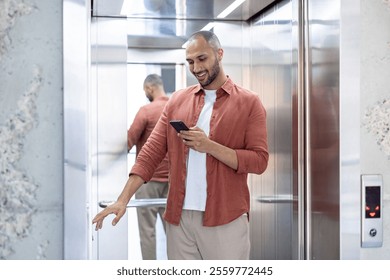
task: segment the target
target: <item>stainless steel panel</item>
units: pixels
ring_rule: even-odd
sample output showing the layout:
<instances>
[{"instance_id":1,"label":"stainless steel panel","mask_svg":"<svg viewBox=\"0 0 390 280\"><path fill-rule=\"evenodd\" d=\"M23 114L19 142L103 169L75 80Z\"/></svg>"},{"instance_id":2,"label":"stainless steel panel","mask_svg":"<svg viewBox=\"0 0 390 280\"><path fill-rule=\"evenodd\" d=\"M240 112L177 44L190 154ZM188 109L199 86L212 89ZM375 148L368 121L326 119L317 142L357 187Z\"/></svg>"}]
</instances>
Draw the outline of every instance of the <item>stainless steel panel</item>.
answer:
<instances>
[{"instance_id":1,"label":"stainless steel panel","mask_svg":"<svg viewBox=\"0 0 390 280\"><path fill-rule=\"evenodd\" d=\"M293 210L296 203L293 198L296 194L293 189L293 171L292 158L293 152L292 141L293 129L292 125L293 105L292 95L296 90L296 82L293 80L297 65L293 45L293 18L297 18L293 13L293 1L281 1L253 22L251 26L251 43L252 49L251 64L251 88L258 93L267 111L267 118L268 136L270 157L268 167L265 173L259 176L255 175L250 175L250 186L252 198L251 211L251 240L252 246L251 259L297 259L296 251L297 239L296 227L297 219Z\"/></svg>"},{"instance_id":2,"label":"stainless steel panel","mask_svg":"<svg viewBox=\"0 0 390 280\"><path fill-rule=\"evenodd\" d=\"M93 218L102 209L98 207L98 201L105 200L115 200L121 192L126 181L128 172L127 163L127 63L127 51L126 18L92 18L92 63L91 80L92 84L90 97L91 111L91 165L93 171L91 193L92 206L91 210ZM107 217L104 228L98 232L93 232L93 243L92 251L94 259L127 259L128 254L127 225L127 213L115 227L110 226L111 217Z\"/></svg>"},{"instance_id":3,"label":"stainless steel panel","mask_svg":"<svg viewBox=\"0 0 390 280\"><path fill-rule=\"evenodd\" d=\"M64 87L64 259L88 259L90 255L91 229L90 222L90 188L91 168L89 164L90 150L89 124L90 62L90 41L89 37L90 23L90 1L80 0L63 0L63 25Z\"/></svg>"},{"instance_id":4,"label":"stainless steel panel","mask_svg":"<svg viewBox=\"0 0 390 280\"><path fill-rule=\"evenodd\" d=\"M340 216L339 215L340 200L339 191L339 139L340 135L339 126L339 62L340 0L308 0L307 26L308 30L307 45L307 61L306 92L305 96L306 100L307 120L306 154L307 214L308 229L306 247L307 245L307 259L339 259L339 248L340 244L339 229Z\"/></svg>"},{"instance_id":5,"label":"stainless steel panel","mask_svg":"<svg viewBox=\"0 0 390 280\"><path fill-rule=\"evenodd\" d=\"M293 62L298 66L292 70L292 81L295 91L292 96L293 100L292 105L293 109L292 120L293 131L292 140L292 147L293 153L292 157L293 173L293 194L298 197L297 202L293 206L293 227L292 231L293 237L293 256L297 256L298 259L305 259L305 242L307 223L305 216L305 194L306 190L305 171L305 137L306 133L305 118L306 111L305 108L306 74L306 40L307 36L305 20L307 17L307 1L297 1L293 0L293 42L292 46L293 50L296 54L293 58Z\"/></svg>"}]
</instances>

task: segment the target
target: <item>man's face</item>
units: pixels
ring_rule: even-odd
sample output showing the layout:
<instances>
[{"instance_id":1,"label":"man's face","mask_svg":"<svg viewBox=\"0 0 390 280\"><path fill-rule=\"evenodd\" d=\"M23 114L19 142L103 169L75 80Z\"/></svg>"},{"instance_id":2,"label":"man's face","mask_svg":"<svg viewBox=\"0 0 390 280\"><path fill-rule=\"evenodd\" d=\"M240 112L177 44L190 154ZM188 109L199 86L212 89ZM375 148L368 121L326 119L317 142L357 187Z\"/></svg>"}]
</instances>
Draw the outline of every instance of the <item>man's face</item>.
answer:
<instances>
[{"instance_id":1,"label":"man's face","mask_svg":"<svg viewBox=\"0 0 390 280\"><path fill-rule=\"evenodd\" d=\"M197 79L200 84L205 88L212 89L212 83L217 77L220 72L220 68L219 61L217 57L218 54L215 51L202 37L200 37L190 42L187 47L186 52L186 59L189 65L189 68L191 72Z\"/></svg>"}]
</instances>

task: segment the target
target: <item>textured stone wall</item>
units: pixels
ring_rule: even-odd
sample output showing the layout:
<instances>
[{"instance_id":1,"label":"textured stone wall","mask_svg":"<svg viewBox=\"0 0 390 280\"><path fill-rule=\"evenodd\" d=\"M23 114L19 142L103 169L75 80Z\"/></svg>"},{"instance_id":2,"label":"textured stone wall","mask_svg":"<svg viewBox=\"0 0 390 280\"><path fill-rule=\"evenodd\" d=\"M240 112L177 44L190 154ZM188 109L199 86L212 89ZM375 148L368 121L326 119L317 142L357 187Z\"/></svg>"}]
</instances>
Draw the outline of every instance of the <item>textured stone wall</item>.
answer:
<instances>
[{"instance_id":1,"label":"textured stone wall","mask_svg":"<svg viewBox=\"0 0 390 280\"><path fill-rule=\"evenodd\" d=\"M363 42L362 47L362 63L364 64L362 74L363 96L362 100L367 101L363 103L364 114L362 124L366 131L373 136L379 149L390 159L390 83L389 79L390 71L390 0L363 1L363 11L368 10L367 17L363 12L362 31Z\"/></svg>"},{"instance_id":2,"label":"textured stone wall","mask_svg":"<svg viewBox=\"0 0 390 280\"><path fill-rule=\"evenodd\" d=\"M0 259L62 259L62 231L62 78L62 19L61 14L62 0L40 0L36 2L19 0L0 0L0 96L0 174Z\"/></svg>"},{"instance_id":3,"label":"textured stone wall","mask_svg":"<svg viewBox=\"0 0 390 280\"><path fill-rule=\"evenodd\" d=\"M382 210L384 222L384 240L383 247L372 249L361 249L361 259L390 259L390 157L390 0L361 0L361 112L361 174L382 174L384 186L383 191L383 203Z\"/></svg>"},{"instance_id":4,"label":"textured stone wall","mask_svg":"<svg viewBox=\"0 0 390 280\"><path fill-rule=\"evenodd\" d=\"M32 11L33 7L28 4L21 2L9 0L3 0L0 3L0 60L6 52L8 48L12 46L11 39L9 34L15 23L20 17L28 14Z\"/></svg>"},{"instance_id":5,"label":"textured stone wall","mask_svg":"<svg viewBox=\"0 0 390 280\"><path fill-rule=\"evenodd\" d=\"M375 142L378 147L387 157L390 161L390 92L389 94L389 98L378 101L376 104L370 106L365 109L365 113L362 124L375 140Z\"/></svg>"}]
</instances>

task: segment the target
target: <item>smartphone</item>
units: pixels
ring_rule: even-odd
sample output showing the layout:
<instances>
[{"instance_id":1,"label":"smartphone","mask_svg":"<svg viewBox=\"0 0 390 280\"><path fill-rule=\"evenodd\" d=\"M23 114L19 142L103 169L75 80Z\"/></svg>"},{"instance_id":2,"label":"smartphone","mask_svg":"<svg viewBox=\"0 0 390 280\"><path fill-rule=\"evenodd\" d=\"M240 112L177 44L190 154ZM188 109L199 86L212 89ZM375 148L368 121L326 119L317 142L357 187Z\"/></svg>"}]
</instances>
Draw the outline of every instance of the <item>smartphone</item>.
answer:
<instances>
[{"instance_id":1,"label":"smartphone","mask_svg":"<svg viewBox=\"0 0 390 280\"><path fill-rule=\"evenodd\" d=\"M171 120L170 123L175 129L178 133L183 130L189 130L189 129L183 121L179 120Z\"/></svg>"}]
</instances>

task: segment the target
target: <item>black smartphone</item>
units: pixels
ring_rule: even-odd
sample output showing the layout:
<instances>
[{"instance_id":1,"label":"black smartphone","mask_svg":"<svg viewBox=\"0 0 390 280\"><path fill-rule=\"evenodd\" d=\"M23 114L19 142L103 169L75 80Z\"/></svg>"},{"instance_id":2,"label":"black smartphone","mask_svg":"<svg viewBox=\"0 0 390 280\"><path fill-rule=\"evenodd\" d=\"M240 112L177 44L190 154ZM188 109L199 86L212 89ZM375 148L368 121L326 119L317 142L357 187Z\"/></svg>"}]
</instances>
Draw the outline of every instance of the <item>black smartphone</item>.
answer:
<instances>
[{"instance_id":1,"label":"black smartphone","mask_svg":"<svg viewBox=\"0 0 390 280\"><path fill-rule=\"evenodd\" d=\"M170 123L175 129L178 133L183 130L189 130L189 129L183 121L179 120L171 120Z\"/></svg>"}]
</instances>

